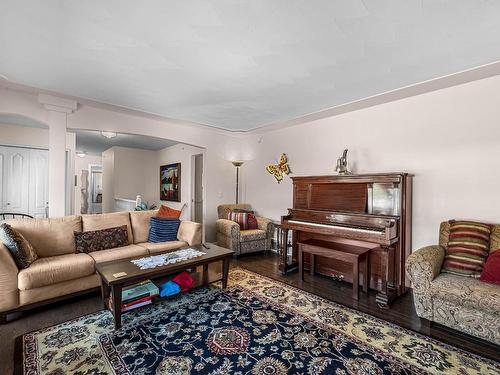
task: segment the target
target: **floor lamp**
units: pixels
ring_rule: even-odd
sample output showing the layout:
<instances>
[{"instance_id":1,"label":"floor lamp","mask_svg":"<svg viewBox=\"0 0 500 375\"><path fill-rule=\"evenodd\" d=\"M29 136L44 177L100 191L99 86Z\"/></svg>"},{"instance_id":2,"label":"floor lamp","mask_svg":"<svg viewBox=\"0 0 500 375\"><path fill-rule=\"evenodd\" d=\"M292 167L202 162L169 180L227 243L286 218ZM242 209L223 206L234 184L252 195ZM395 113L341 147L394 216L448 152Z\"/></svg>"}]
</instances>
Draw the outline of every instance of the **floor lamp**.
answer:
<instances>
[{"instance_id":1,"label":"floor lamp","mask_svg":"<svg viewBox=\"0 0 500 375\"><path fill-rule=\"evenodd\" d=\"M236 168L236 204L240 203L239 202L239 170L241 166L242 166L244 162L242 161L233 161L232 163Z\"/></svg>"}]
</instances>

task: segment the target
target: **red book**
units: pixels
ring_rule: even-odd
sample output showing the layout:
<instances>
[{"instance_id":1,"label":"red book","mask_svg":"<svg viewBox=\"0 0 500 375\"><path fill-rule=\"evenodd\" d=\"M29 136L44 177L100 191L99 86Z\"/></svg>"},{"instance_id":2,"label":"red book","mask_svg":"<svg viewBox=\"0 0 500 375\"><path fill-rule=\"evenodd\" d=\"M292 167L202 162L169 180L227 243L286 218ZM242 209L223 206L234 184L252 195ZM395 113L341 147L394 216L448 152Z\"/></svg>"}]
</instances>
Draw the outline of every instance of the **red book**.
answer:
<instances>
[{"instance_id":1,"label":"red book","mask_svg":"<svg viewBox=\"0 0 500 375\"><path fill-rule=\"evenodd\" d=\"M152 302L153 301L150 300L146 301L139 303L136 304L122 309L122 312L124 312L132 310L143 306L152 304Z\"/></svg>"},{"instance_id":2,"label":"red book","mask_svg":"<svg viewBox=\"0 0 500 375\"><path fill-rule=\"evenodd\" d=\"M145 297L126 303L122 304L122 309L123 309L142 303L148 301L152 301L152 296L147 296L149 297Z\"/></svg>"}]
</instances>

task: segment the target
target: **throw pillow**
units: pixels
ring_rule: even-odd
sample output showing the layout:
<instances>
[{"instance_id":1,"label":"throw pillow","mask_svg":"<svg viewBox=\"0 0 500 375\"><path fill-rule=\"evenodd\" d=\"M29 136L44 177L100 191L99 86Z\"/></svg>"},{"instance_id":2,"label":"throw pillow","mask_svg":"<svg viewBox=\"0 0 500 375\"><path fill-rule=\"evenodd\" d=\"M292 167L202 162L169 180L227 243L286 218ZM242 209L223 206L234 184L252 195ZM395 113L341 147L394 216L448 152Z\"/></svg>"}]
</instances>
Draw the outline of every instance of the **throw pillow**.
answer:
<instances>
[{"instance_id":1,"label":"throw pillow","mask_svg":"<svg viewBox=\"0 0 500 375\"><path fill-rule=\"evenodd\" d=\"M489 252L489 243L491 228L489 225L475 222L465 221L458 221L452 220L450 223L450 232L448 244L442 270L444 272L465 276L478 278L480 275Z\"/></svg>"},{"instance_id":2,"label":"throw pillow","mask_svg":"<svg viewBox=\"0 0 500 375\"><path fill-rule=\"evenodd\" d=\"M150 221L150 229L148 241L155 243L170 241L177 241L177 235L180 224L180 220L178 219L152 217Z\"/></svg>"},{"instance_id":3,"label":"throw pillow","mask_svg":"<svg viewBox=\"0 0 500 375\"><path fill-rule=\"evenodd\" d=\"M245 213L235 212L233 211L228 214L228 220L234 221L235 222L239 225L241 230L257 229L258 227L256 218L254 214L250 213Z\"/></svg>"},{"instance_id":4,"label":"throw pillow","mask_svg":"<svg viewBox=\"0 0 500 375\"><path fill-rule=\"evenodd\" d=\"M489 254L480 277L480 280L489 283L500 284L500 251L495 251Z\"/></svg>"},{"instance_id":5,"label":"throw pillow","mask_svg":"<svg viewBox=\"0 0 500 375\"><path fill-rule=\"evenodd\" d=\"M13 257L16 264L19 269L24 269L29 267L38 257L33 247L26 239L23 235L9 225L9 224L3 223L0 226L0 239L9 251Z\"/></svg>"},{"instance_id":6,"label":"throw pillow","mask_svg":"<svg viewBox=\"0 0 500 375\"><path fill-rule=\"evenodd\" d=\"M182 210L177 210L169 207L165 205L161 205L161 206L158 212L157 217L162 218L172 218L176 219L180 218L181 214L182 214Z\"/></svg>"},{"instance_id":7,"label":"throw pillow","mask_svg":"<svg viewBox=\"0 0 500 375\"><path fill-rule=\"evenodd\" d=\"M74 232L76 248L76 253L87 253L125 246L129 245L127 225L92 231L80 232Z\"/></svg>"}]
</instances>

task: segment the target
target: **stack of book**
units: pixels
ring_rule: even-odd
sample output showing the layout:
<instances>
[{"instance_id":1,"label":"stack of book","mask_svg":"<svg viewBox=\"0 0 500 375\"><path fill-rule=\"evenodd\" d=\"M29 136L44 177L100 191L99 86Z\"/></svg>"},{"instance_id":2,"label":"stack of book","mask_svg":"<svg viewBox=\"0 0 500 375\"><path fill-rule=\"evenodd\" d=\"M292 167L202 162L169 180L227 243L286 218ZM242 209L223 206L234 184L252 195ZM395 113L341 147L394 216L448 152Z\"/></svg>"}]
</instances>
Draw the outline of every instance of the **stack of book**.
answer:
<instances>
[{"instance_id":1,"label":"stack of book","mask_svg":"<svg viewBox=\"0 0 500 375\"><path fill-rule=\"evenodd\" d=\"M122 312L129 311L142 306L148 305L152 303L154 298L159 295L159 290L157 286L151 281L148 280L143 282L126 287L122 291Z\"/></svg>"}]
</instances>

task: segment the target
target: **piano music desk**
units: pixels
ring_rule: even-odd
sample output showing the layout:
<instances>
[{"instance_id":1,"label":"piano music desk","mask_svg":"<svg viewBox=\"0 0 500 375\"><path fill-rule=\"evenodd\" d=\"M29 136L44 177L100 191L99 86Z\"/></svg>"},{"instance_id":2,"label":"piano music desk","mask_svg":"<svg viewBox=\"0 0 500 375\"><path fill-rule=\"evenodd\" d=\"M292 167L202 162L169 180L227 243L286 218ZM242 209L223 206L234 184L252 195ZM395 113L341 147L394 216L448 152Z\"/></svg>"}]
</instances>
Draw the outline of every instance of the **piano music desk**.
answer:
<instances>
[{"instance_id":1,"label":"piano music desk","mask_svg":"<svg viewBox=\"0 0 500 375\"><path fill-rule=\"evenodd\" d=\"M360 264L363 264L363 292L368 293L368 289L370 280L369 269L369 252L379 246L373 243L373 247L364 247L334 242L312 239L298 243L298 256L300 280L304 281L304 258L303 253L310 253L310 272L313 277L315 270L315 256L319 256L329 258L352 264L353 294L353 299L359 300L359 272Z\"/></svg>"}]
</instances>

